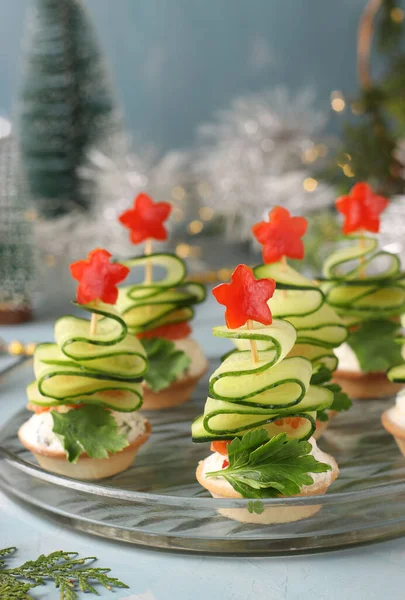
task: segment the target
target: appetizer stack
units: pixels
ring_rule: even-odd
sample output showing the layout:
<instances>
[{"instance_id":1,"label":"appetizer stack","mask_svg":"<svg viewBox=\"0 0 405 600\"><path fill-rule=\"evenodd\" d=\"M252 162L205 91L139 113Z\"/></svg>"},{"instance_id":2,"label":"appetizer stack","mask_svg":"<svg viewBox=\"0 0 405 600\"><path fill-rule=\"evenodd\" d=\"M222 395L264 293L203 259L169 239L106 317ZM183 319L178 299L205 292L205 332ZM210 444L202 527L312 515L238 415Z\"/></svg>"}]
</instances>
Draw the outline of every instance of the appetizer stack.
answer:
<instances>
[{"instance_id":1,"label":"appetizer stack","mask_svg":"<svg viewBox=\"0 0 405 600\"><path fill-rule=\"evenodd\" d=\"M336 204L338 211L344 215L343 231L349 244L330 255L324 265L324 280L322 287L328 303L342 318L349 331L347 342L338 349L339 368L333 377L352 398L373 398L389 396L399 389L405 380L403 368L390 370L390 381L386 375L386 370L402 362L401 349L396 339L401 331L400 317L405 311L405 287L399 259L396 255L378 249L376 239L365 232L378 233L380 225L380 216L389 201L375 193L367 183L358 183L352 189L350 195L338 198Z\"/></svg>"},{"instance_id":2,"label":"appetizer stack","mask_svg":"<svg viewBox=\"0 0 405 600\"><path fill-rule=\"evenodd\" d=\"M193 442L211 441L213 454L199 463L196 474L199 483L216 498L263 498L302 495L323 494L338 475L338 468L334 459L318 449L315 440L311 437L315 430L317 411L329 409L333 402L333 392L324 386L310 385L313 369L311 361L303 356L288 356L296 341L296 330L287 320L273 319L268 302L273 296L276 285L270 278L256 280L252 271L244 265L239 265L232 275L232 283L219 286L212 291L219 303L226 306L226 327L222 326L213 328L214 335L229 338L243 343L243 348L232 352L210 378L209 393L203 415L196 419L192 426ZM314 514L318 509L317 505L292 508L288 515L276 514L274 508L260 519L264 522L292 521ZM241 520L257 520L248 514L236 516ZM246 341L251 349L245 349Z\"/></svg>"},{"instance_id":3,"label":"appetizer stack","mask_svg":"<svg viewBox=\"0 0 405 600\"><path fill-rule=\"evenodd\" d=\"M143 272L143 282L120 287L117 307L126 323L129 331L142 340L149 362L149 370L145 376L144 389L144 408L151 410L162 409L181 404L188 400L196 384L207 370L207 361L199 344L190 337L191 332L190 321L194 315L193 306L205 300L205 288L200 284L186 281L186 267L184 261L174 254L160 253L152 253L152 240L162 241L168 238L164 222L171 212L171 205L165 202L155 203L146 194L141 194L134 200L134 207L121 215L120 220L130 231L131 241L135 244L145 242L145 255L121 262L135 272Z\"/></svg>"},{"instance_id":4,"label":"appetizer stack","mask_svg":"<svg viewBox=\"0 0 405 600\"><path fill-rule=\"evenodd\" d=\"M332 376L337 367L338 361L334 351L347 337L347 330L341 319L325 301L325 296L317 285L299 273L287 263L287 258L302 260L304 256L304 245L302 239L307 229L307 219L293 216L283 207L275 207L269 214L269 220L258 223L253 227L253 233L261 245L264 264L254 268L255 277L267 277L275 280L277 288L270 302L273 317L288 320L296 329L296 341L288 356L300 356L309 359L312 364L311 384L321 385L332 392L334 396L333 404L326 410L317 412L317 430L314 437L318 438L328 425L331 418L338 412L350 408L351 402L338 385L331 382Z\"/></svg>"},{"instance_id":5,"label":"appetizer stack","mask_svg":"<svg viewBox=\"0 0 405 600\"><path fill-rule=\"evenodd\" d=\"M117 284L125 279L129 270L123 265L110 262L111 255L106 250L96 249L89 254L88 258L71 265L72 276L80 282L77 291L77 305L92 315L91 321L73 316L62 317L55 322L55 343L38 344L34 358L35 381L26 388L29 401L28 408L35 413L19 430L20 442L32 452L42 467L50 471L81 479L100 479L125 470L132 462L139 447L147 441L151 431L150 423L136 411L142 406L142 378L147 369L147 358L141 343L128 332L127 325L114 307L118 295Z\"/></svg>"}]
</instances>

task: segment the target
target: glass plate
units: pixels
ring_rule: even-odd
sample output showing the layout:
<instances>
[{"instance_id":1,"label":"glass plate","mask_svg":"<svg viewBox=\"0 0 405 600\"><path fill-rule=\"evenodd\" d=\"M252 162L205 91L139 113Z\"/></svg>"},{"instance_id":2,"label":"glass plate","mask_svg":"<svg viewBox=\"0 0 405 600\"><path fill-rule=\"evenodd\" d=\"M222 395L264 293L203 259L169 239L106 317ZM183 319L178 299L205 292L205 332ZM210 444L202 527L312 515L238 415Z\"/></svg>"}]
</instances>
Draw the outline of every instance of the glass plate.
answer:
<instances>
[{"instance_id":1,"label":"glass plate","mask_svg":"<svg viewBox=\"0 0 405 600\"><path fill-rule=\"evenodd\" d=\"M150 440L140 451L133 466L127 471L96 484L77 481L48 473L34 464L31 454L22 447L17 438L17 429L29 414L22 410L6 423L0 432L1 460L0 467L0 486L4 491L79 530L108 538L160 548L217 553L272 554L330 549L405 535L405 461L392 438L380 425L380 414L393 400L358 401L349 412L336 417L320 442L320 447L335 457L340 467L340 476L326 495L303 498L271 499L264 501L264 512L260 515L249 513L249 500L214 499L195 482L195 471L198 461L209 454L208 444L192 444L190 438L190 422L201 413L208 385L206 379L199 384L192 402L174 409L146 414L152 423L153 433ZM304 514L313 516L292 522L284 521ZM270 524L275 518L285 522ZM256 519L256 523L240 522Z\"/></svg>"}]
</instances>

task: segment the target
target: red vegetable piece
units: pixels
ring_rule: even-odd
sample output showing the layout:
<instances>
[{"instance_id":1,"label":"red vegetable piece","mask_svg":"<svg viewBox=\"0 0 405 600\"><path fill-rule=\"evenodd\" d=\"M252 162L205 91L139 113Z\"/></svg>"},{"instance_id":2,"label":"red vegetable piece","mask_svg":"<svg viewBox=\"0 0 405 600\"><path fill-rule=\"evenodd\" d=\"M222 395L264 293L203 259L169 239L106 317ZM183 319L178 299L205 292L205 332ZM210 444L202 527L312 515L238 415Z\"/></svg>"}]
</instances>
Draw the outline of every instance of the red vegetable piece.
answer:
<instances>
[{"instance_id":1,"label":"red vegetable piece","mask_svg":"<svg viewBox=\"0 0 405 600\"><path fill-rule=\"evenodd\" d=\"M303 259L304 255L304 245L301 237L305 234L308 224L307 220L303 217L291 217L290 213L287 209L278 206L272 209L269 213L269 221L263 221L258 223L252 227L252 231L259 243L263 245L263 259L266 264L276 262L282 259L284 256L293 259Z\"/></svg>"},{"instance_id":2,"label":"red vegetable piece","mask_svg":"<svg viewBox=\"0 0 405 600\"><path fill-rule=\"evenodd\" d=\"M120 222L130 230L130 238L133 244L141 243L149 238L161 241L167 240L167 230L163 224L169 216L172 208L171 204L166 202L161 202L155 203L148 195L141 193L134 199L134 207L123 212L119 217Z\"/></svg>"},{"instance_id":3,"label":"red vegetable piece","mask_svg":"<svg viewBox=\"0 0 405 600\"><path fill-rule=\"evenodd\" d=\"M344 215L344 222L342 230L345 235L358 231L366 231L378 233L380 228L380 216L387 206L389 202L385 197L375 194L370 186L366 182L361 182L354 185L349 195L339 197L336 201L336 207L339 212Z\"/></svg>"},{"instance_id":4,"label":"red vegetable piece","mask_svg":"<svg viewBox=\"0 0 405 600\"><path fill-rule=\"evenodd\" d=\"M237 267L233 273L230 284L221 284L213 289L213 294L217 301L226 307L225 317L228 328L238 328L246 324L248 320L253 320L269 326L272 322L272 317L270 309L267 302L273 295L276 287L275 281L269 278L265 279L256 280L252 270L243 264Z\"/></svg>"},{"instance_id":5,"label":"red vegetable piece","mask_svg":"<svg viewBox=\"0 0 405 600\"><path fill-rule=\"evenodd\" d=\"M216 452L224 456L228 456L228 452L227 448L228 446L231 442L231 440L226 440L224 441L218 440L212 442L210 448L212 452Z\"/></svg>"},{"instance_id":6,"label":"red vegetable piece","mask_svg":"<svg viewBox=\"0 0 405 600\"><path fill-rule=\"evenodd\" d=\"M129 273L129 268L119 263L111 263L110 259L112 255L107 251L103 249L95 249L89 253L87 259L78 261L70 265L72 277L79 282L76 295L78 304L86 304L94 300L100 300L105 303L110 304L115 304L118 296L118 291L117 284L123 281Z\"/></svg>"}]
</instances>

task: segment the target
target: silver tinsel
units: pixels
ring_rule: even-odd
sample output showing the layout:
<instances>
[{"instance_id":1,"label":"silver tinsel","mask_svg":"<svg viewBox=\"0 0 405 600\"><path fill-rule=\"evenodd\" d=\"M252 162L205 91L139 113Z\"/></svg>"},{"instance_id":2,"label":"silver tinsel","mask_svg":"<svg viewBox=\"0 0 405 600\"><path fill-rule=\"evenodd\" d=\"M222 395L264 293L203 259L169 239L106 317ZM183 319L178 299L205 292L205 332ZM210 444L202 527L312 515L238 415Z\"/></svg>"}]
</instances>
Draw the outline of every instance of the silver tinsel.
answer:
<instances>
[{"instance_id":1,"label":"silver tinsel","mask_svg":"<svg viewBox=\"0 0 405 600\"><path fill-rule=\"evenodd\" d=\"M128 231L118 222L118 215L131 206L134 198L141 191L148 193L156 200L168 200L175 203L175 199L171 195L172 188L181 182L184 154L173 152L159 160L150 149L141 155L131 152L123 152L113 159L96 149L89 154L87 165L81 171L82 178L96 188L96 201L89 211L75 211L58 219L37 222L37 240L41 251L56 258L65 257L72 261L85 256L94 247L104 247L114 255L123 257L143 253L143 246L135 246L130 243Z\"/></svg>"},{"instance_id":2,"label":"silver tinsel","mask_svg":"<svg viewBox=\"0 0 405 600\"><path fill-rule=\"evenodd\" d=\"M69 264L86 256L89 251L97 247L104 247L116 257L127 257L144 253L143 244L136 246L130 243L128 231L118 221L118 215L131 206L134 198L141 191L148 193L156 200L169 200L176 205L176 200L171 193L181 180L184 157L181 153L171 153L162 159L157 159L153 152L147 151L141 155L133 152L125 152L126 144L123 144L123 151L113 159L102 152L95 149L89 154L87 164L81 171L81 177L90 185L96 187L96 201L88 211L76 210L67 215L51 220L37 220L36 225L37 246L41 255L40 265L42 278L39 285L48 306L58 306L62 302L74 297L75 283L70 277ZM159 250L165 249L165 244L159 243Z\"/></svg>"},{"instance_id":3,"label":"silver tinsel","mask_svg":"<svg viewBox=\"0 0 405 600\"><path fill-rule=\"evenodd\" d=\"M251 239L251 226L266 215L269 209L275 205L283 205L295 214L303 214L328 206L333 202L335 194L330 187L312 179L308 165L327 150L325 145L321 144L318 136L325 122L324 116L312 108L314 94L309 90L301 91L293 100L283 87L273 91L251 94L235 99L229 109L219 112L215 122L201 126L199 130L199 139L201 146L195 165L195 171L198 178L204 182L210 193L205 195L203 203L214 208L217 214L225 217L227 233L242 241Z\"/></svg>"}]
</instances>

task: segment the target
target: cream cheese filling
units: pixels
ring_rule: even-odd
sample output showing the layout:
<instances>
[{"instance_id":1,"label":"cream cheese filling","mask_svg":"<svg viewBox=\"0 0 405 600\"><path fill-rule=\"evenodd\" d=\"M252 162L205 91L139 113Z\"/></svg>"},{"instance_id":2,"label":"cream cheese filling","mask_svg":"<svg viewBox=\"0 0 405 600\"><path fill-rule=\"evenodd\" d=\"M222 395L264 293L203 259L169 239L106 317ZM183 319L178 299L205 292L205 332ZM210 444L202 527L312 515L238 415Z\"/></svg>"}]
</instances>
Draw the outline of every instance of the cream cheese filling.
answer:
<instances>
[{"instance_id":1,"label":"cream cheese filling","mask_svg":"<svg viewBox=\"0 0 405 600\"><path fill-rule=\"evenodd\" d=\"M28 444L53 451L58 451L65 452L61 440L53 431L53 420L51 410L40 414L34 414L24 425L24 437ZM130 443L144 433L146 420L142 415L137 412L125 413L115 411L111 411L118 425L120 432L128 437Z\"/></svg>"}]
</instances>

